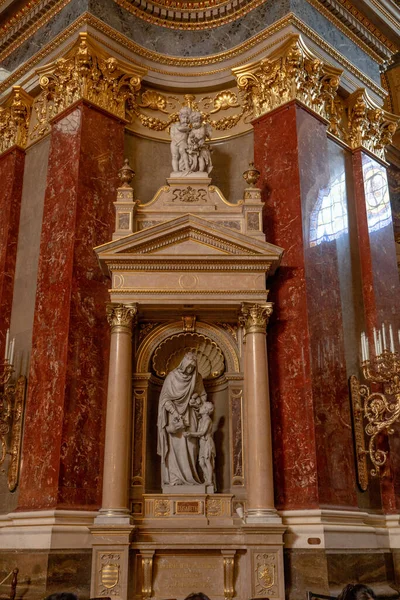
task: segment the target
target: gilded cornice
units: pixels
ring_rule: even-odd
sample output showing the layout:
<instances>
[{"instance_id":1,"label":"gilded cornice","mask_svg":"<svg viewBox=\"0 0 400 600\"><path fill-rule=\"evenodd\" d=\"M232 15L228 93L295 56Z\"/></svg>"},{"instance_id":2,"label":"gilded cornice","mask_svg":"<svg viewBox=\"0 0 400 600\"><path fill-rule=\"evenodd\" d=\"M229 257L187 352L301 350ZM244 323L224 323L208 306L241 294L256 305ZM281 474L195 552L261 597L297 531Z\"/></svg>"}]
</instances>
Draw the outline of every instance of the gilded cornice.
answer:
<instances>
[{"instance_id":1,"label":"gilded cornice","mask_svg":"<svg viewBox=\"0 0 400 600\"><path fill-rule=\"evenodd\" d=\"M297 100L328 121L332 133L337 134L338 123L340 118L340 105L335 101L340 80L341 71L322 62L305 44L300 35L294 35L291 39L268 57L250 65L232 70L237 80L238 87L242 94L244 112L254 118L261 116L293 100Z\"/></svg>"},{"instance_id":2,"label":"gilded cornice","mask_svg":"<svg viewBox=\"0 0 400 600\"><path fill-rule=\"evenodd\" d=\"M34 120L32 124L29 136L32 141L45 134L49 128L49 121L70 106L79 100L84 99L118 117L125 120L128 115L129 107L141 85L141 80L146 70L138 67L134 69L132 66L106 54L103 49L94 44L87 32L81 32L76 43L66 54L47 65L38 69L39 82L43 91L35 100L33 107Z\"/></svg>"},{"instance_id":3,"label":"gilded cornice","mask_svg":"<svg viewBox=\"0 0 400 600\"><path fill-rule=\"evenodd\" d=\"M384 151L386 146L390 145L400 121L400 117L390 113L382 109L373 102L364 89L360 89L353 93L346 101L347 121L347 127L345 131L345 140L352 149L364 148L376 155L381 159L385 159Z\"/></svg>"},{"instance_id":4,"label":"gilded cornice","mask_svg":"<svg viewBox=\"0 0 400 600\"><path fill-rule=\"evenodd\" d=\"M239 66L232 69L237 81L237 88L231 86L208 96L186 94L170 95L164 94L148 86L141 87L141 80L147 70L133 64L130 57L118 51L127 61L109 55L106 48L116 53L116 49L96 35L81 32L78 39L63 49L63 55L36 71L42 91L34 101L29 130L29 142L33 143L50 131L50 120L78 100L85 99L127 122L129 128L142 134L147 130L153 132L153 137L166 138L168 128L176 119L181 106L186 105L201 111L204 119L226 136L237 135L250 129L250 121L290 101L297 100L328 122L330 133L352 148L357 147L356 139L362 139L362 146L383 159L384 145L389 144L396 128L397 118L381 109L367 96L364 121L370 119L370 123L360 135L355 115L360 111L363 89L359 89L345 102L338 94L341 71L322 60L315 52L310 50L300 35L287 33L280 39L284 42L267 57L243 67ZM119 42L123 41L131 49L133 43L116 31L106 31ZM213 57L217 60L238 54L241 46ZM97 19L87 15L91 25L107 27ZM204 63L210 56L193 59ZM179 58L179 64L194 60ZM266 50L265 46L254 55ZM275 37L274 46L279 42ZM3 85L9 84L10 78Z\"/></svg>"},{"instance_id":5,"label":"gilded cornice","mask_svg":"<svg viewBox=\"0 0 400 600\"><path fill-rule=\"evenodd\" d=\"M148 22L171 29L201 30L220 26L238 19L266 1L266 0L194 0L190 2L183 2L179 0L144 0L139 3L129 0L112 0L127 11ZM382 56L387 58L399 49L348 0L307 0L316 10L322 14L355 43L379 60ZM41 27L49 22L71 0L31 0L28 4L20 9L13 17L3 25L0 40L0 51L3 46L7 46L4 50L7 56Z\"/></svg>"},{"instance_id":6,"label":"gilded cornice","mask_svg":"<svg viewBox=\"0 0 400 600\"><path fill-rule=\"evenodd\" d=\"M344 25L349 30L356 30L358 39L360 39L380 54L389 58L391 54L395 54L400 48L390 40L363 14L348 0L307 0L327 18L333 22L338 26L338 21Z\"/></svg>"},{"instance_id":7,"label":"gilded cornice","mask_svg":"<svg viewBox=\"0 0 400 600\"><path fill-rule=\"evenodd\" d=\"M52 1L44 1L40 3L32 9L31 14L24 14L23 17L4 30L0 38L0 62L10 55L16 50L37 31L46 24L70 2L70 0L56 0ZM43 4L47 9L42 8Z\"/></svg>"},{"instance_id":8,"label":"gilded cornice","mask_svg":"<svg viewBox=\"0 0 400 600\"><path fill-rule=\"evenodd\" d=\"M150 71L164 75L180 77L199 78L229 71L233 67L243 65L265 52L267 48L290 37L291 33L284 33L279 40L275 39L274 44L265 45L251 55L247 55L245 59L241 59L235 64L200 72L193 70L195 66L204 68L208 65L231 61L240 56L247 53L255 46L263 44L267 39L283 30L289 26L293 25L371 90L381 98L385 98L386 92L372 80L358 69L323 39L293 14L288 15L240 45L221 53L197 58L176 57L160 54L143 48L90 14L85 13L32 57L0 84L0 94L7 90L14 83L18 81L37 64L68 40L77 31L83 27L91 27L107 37L129 52L153 63L177 68L192 69L184 72L167 70L152 66ZM116 48L102 38L92 33L91 38L99 42L103 47L108 48L122 56L132 63L132 57L123 53L120 48Z\"/></svg>"},{"instance_id":9,"label":"gilded cornice","mask_svg":"<svg viewBox=\"0 0 400 600\"><path fill-rule=\"evenodd\" d=\"M14 146L18 146L24 149L26 147L31 110L33 99L19 86L14 86L11 92L5 100L0 106L0 154Z\"/></svg>"}]
</instances>

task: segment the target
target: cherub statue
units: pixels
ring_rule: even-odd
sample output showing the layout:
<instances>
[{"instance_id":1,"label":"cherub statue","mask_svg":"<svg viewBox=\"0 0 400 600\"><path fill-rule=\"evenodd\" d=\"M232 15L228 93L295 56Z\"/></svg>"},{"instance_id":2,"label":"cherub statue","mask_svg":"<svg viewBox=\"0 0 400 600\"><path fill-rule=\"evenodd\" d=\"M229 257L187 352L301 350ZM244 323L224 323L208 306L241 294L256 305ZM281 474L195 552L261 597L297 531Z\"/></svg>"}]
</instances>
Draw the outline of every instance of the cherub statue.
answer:
<instances>
[{"instance_id":1,"label":"cherub statue","mask_svg":"<svg viewBox=\"0 0 400 600\"><path fill-rule=\"evenodd\" d=\"M179 122L173 124L170 131L171 137L172 168L174 173L181 172L188 174L190 170L188 152L187 153L188 136L190 129L189 123L191 111L189 107L183 107L179 113Z\"/></svg>"},{"instance_id":2,"label":"cherub statue","mask_svg":"<svg viewBox=\"0 0 400 600\"><path fill-rule=\"evenodd\" d=\"M210 151L207 142L211 137L211 126L203 121L201 113L196 111L191 113L190 120L192 128L188 136L187 149L190 159L190 170L193 172L205 172L210 173L212 169L212 164Z\"/></svg>"}]
</instances>

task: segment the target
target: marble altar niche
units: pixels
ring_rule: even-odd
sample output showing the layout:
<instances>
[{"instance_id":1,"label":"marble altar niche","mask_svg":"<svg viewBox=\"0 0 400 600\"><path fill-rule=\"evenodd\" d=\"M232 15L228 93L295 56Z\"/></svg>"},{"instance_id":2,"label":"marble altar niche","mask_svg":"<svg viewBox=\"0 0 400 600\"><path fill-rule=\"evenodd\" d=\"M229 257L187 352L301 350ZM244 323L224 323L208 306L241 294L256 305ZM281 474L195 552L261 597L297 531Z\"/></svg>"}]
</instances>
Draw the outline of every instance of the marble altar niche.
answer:
<instances>
[{"instance_id":1,"label":"marble altar niche","mask_svg":"<svg viewBox=\"0 0 400 600\"><path fill-rule=\"evenodd\" d=\"M171 140L172 174L147 204L135 200L131 183L132 171L126 161L121 173L122 184L117 192L114 240L96 249L102 270L111 277L109 316L111 339L103 497L103 506L91 530L93 539L92 596L111 595L117 599L184 598L192 591L201 591L214 599L284 597L282 539L284 528L273 504L272 462L265 333L272 306L267 302L266 275L274 274L283 250L266 242L262 229L261 191L254 186L255 169L249 168L244 198L235 203L228 202L210 179L212 163L207 144L210 132L197 113L182 110Z\"/></svg>"}]
</instances>

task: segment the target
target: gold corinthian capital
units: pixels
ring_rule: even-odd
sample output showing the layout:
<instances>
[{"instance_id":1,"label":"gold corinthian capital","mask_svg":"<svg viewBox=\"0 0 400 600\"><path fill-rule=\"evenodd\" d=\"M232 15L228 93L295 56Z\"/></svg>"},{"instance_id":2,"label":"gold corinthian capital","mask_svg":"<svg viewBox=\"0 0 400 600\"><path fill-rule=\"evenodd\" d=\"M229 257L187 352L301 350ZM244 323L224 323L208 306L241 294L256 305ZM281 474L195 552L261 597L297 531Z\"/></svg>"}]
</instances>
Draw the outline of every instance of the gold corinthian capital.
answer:
<instances>
[{"instance_id":1,"label":"gold corinthian capital","mask_svg":"<svg viewBox=\"0 0 400 600\"><path fill-rule=\"evenodd\" d=\"M273 311L273 303L257 304L252 304L242 303L239 318L239 322L245 329L245 334L254 333L266 333L266 329L269 319L269 318Z\"/></svg>"},{"instance_id":2,"label":"gold corinthian capital","mask_svg":"<svg viewBox=\"0 0 400 600\"><path fill-rule=\"evenodd\" d=\"M106 309L108 322L112 329L115 327L124 327L130 330L134 322L136 322L137 312L138 311L137 304L126 305L122 304L108 304Z\"/></svg>"}]
</instances>

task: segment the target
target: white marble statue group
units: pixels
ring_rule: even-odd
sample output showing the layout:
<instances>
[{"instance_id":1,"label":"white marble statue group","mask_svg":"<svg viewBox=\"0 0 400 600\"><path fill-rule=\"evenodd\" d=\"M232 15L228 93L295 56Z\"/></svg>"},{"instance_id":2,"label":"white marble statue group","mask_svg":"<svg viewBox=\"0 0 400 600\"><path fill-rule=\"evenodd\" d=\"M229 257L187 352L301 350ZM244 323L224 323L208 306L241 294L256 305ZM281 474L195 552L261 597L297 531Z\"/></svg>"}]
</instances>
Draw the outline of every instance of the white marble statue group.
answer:
<instances>
[{"instance_id":1,"label":"white marble statue group","mask_svg":"<svg viewBox=\"0 0 400 600\"><path fill-rule=\"evenodd\" d=\"M190 351L185 354L178 367L174 369L167 375L160 394L158 412L158 453L161 457L161 471L163 492L168 486L206 486L207 491L215 491L215 447L213 437L212 415L214 410L214 404L208 401L202 378L197 369L197 359L196 354ZM204 481L200 478L197 468L198 463L201 469Z\"/></svg>"},{"instance_id":2,"label":"white marble statue group","mask_svg":"<svg viewBox=\"0 0 400 600\"><path fill-rule=\"evenodd\" d=\"M179 121L173 124L170 131L171 139L172 171L171 176L184 176L194 173L201 173L210 174L212 168L212 164L210 150L207 142L211 137L211 126L203 121L201 113L196 111L192 111L189 107L183 107L179 113Z\"/></svg>"}]
</instances>

